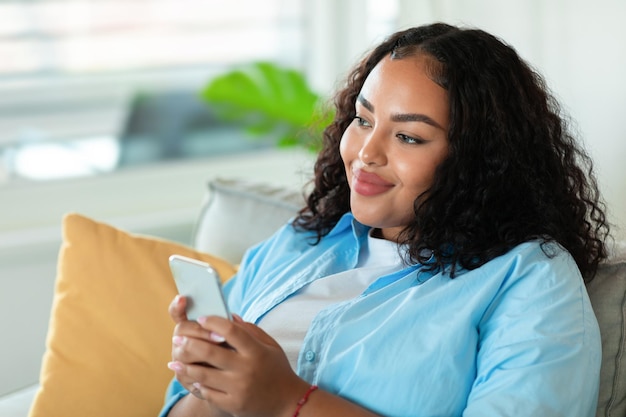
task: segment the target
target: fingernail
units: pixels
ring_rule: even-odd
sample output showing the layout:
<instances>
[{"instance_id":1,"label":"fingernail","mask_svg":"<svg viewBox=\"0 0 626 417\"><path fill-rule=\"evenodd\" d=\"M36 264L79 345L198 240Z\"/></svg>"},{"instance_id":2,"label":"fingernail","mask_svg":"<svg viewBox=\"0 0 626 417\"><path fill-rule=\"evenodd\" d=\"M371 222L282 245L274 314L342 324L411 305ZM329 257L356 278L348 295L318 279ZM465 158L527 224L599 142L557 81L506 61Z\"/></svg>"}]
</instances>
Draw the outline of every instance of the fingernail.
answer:
<instances>
[{"instance_id":1,"label":"fingernail","mask_svg":"<svg viewBox=\"0 0 626 417\"><path fill-rule=\"evenodd\" d=\"M207 319L207 317L205 316L201 316L197 318L197 322L201 324L202 325L206 323Z\"/></svg>"},{"instance_id":2,"label":"fingernail","mask_svg":"<svg viewBox=\"0 0 626 417\"><path fill-rule=\"evenodd\" d=\"M217 343L221 343L225 342L226 339L222 336L219 334L214 332L210 332L209 335L210 340Z\"/></svg>"},{"instance_id":3,"label":"fingernail","mask_svg":"<svg viewBox=\"0 0 626 417\"><path fill-rule=\"evenodd\" d=\"M202 386L201 385L199 382L194 382L192 385L193 387L197 389L201 389Z\"/></svg>"},{"instance_id":4,"label":"fingernail","mask_svg":"<svg viewBox=\"0 0 626 417\"><path fill-rule=\"evenodd\" d=\"M173 336L172 340L173 344L177 346L181 346L185 343L186 339L186 338L182 336L176 335L177 336Z\"/></svg>"},{"instance_id":5,"label":"fingernail","mask_svg":"<svg viewBox=\"0 0 626 417\"><path fill-rule=\"evenodd\" d=\"M235 321L241 323L245 322L244 321L242 317L238 315L233 313L232 316L234 320Z\"/></svg>"},{"instance_id":6,"label":"fingernail","mask_svg":"<svg viewBox=\"0 0 626 417\"><path fill-rule=\"evenodd\" d=\"M176 371L178 372L183 370L183 367L181 363L176 361L172 361L167 363L167 365L170 370Z\"/></svg>"}]
</instances>

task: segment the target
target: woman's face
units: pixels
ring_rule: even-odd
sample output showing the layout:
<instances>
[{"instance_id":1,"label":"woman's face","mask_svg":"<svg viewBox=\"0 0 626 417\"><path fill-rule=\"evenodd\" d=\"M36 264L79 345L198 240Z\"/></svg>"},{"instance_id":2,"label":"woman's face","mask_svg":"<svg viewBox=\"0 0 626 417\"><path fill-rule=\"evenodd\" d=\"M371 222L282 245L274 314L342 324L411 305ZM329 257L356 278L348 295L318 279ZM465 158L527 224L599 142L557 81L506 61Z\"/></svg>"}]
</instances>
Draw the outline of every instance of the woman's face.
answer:
<instances>
[{"instance_id":1,"label":"woman's face","mask_svg":"<svg viewBox=\"0 0 626 417\"><path fill-rule=\"evenodd\" d=\"M424 56L414 56L400 59L384 58L367 77L356 102L356 117L342 135L340 149L351 193L350 198L351 210L356 219L363 224L381 229L384 239L396 240L400 231L406 227L415 216L414 200L431 186L437 166L446 158L448 151L449 104L447 92L428 77L426 68L429 58Z\"/></svg>"}]
</instances>

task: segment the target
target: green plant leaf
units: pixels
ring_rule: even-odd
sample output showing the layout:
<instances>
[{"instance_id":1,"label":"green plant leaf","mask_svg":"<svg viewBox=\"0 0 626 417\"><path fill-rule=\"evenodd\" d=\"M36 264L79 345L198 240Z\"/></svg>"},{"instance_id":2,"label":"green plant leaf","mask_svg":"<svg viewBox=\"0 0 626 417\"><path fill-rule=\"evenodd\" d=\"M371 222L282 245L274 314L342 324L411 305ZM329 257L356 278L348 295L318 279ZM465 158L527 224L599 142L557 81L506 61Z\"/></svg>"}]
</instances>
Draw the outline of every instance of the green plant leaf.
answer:
<instances>
[{"instance_id":1,"label":"green plant leaf","mask_svg":"<svg viewBox=\"0 0 626 417\"><path fill-rule=\"evenodd\" d=\"M310 133L301 138L307 143L300 143L299 139L301 132L313 126L316 131L315 135L321 136L321 131L327 124L318 127L322 100L308 85L303 74L295 70L284 68L270 62L257 62L234 70L211 80L201 93L201 98L213 107L218 115L226 120L240 122L251 134L263 135L273 132L279 132L278 145L295 144L307 145L313 142L310 138ZM332 120L332 113L330 118L326 116L326 120Z\"/></svg>"}]
</instances>

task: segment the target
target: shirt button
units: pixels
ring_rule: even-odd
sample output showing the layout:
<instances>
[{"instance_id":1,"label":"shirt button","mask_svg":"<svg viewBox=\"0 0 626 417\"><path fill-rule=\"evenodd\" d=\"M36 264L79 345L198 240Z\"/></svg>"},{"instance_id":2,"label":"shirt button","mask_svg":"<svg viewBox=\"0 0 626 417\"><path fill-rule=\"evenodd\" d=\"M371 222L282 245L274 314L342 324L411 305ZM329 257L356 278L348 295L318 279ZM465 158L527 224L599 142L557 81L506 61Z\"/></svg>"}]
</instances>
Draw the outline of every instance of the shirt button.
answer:
<instances>
[{"instance_id":1,"label":"shirt button","mask_svg":"<svg viewBox=\"0 0 626 417\"><path fill-rule=\"evenodd\" d=\"M312 362L314 361L316 356L315 352L308 350L305 354L305 358L308 362Z\"/></svg>"}]
</instances>

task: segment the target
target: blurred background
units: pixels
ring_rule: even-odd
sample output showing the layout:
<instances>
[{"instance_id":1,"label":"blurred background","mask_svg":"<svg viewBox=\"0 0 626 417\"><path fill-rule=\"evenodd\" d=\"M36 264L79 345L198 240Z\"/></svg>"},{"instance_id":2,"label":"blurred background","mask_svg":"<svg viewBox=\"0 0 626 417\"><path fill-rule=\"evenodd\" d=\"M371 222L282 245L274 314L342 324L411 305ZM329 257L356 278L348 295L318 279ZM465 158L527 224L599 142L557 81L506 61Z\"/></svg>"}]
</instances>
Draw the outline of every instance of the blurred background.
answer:
<instances>
[{"instance_id":1,"label":"blurred background","mask_svg":"<svg viewBox=\"0 0 626 417\"><path fill-rule=\"evenodd\" d=\"M437 21L479 27L503 38L538 70L576 123L575 127L593 156L616 236L624 238L626 212L626 126L622 118L626 108L626 82L623 76L626 65L626 3L622 0L525 0L140 0L0 0L0 305L24 320L0 315L0 333L11 336L18 329L37 343L1 348L7 361L0 366L8 380L0 380L0 395L36 381L40 362L20 358L39 358L43 352L47 317L28 315L31 303L50 309L62 215L73 210L138 233L145 233L188 243L207 180L214 176L252 178L297 187L306 182L313 154L302 147L278 148L275 129L264 129L251 139L248 128L232 120L225 120L201 93L214 79L240 66L261 61L297 72L306 81L310 96L328 99L351 65L371 47L393 31L410 26Z\"/></svg>"}]
</instances>

